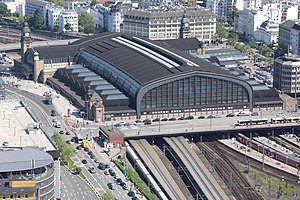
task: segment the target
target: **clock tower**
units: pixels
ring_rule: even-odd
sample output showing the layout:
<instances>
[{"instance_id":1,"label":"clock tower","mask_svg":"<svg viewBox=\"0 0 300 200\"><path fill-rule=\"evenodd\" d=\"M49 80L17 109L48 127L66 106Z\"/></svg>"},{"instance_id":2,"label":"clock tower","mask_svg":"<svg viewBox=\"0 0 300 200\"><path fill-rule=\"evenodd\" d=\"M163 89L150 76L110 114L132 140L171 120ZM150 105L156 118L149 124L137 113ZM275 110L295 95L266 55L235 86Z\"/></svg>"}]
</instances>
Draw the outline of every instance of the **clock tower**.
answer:
<instances>
[{"instance_id":1,"label":"clock tower","mask_svg":"<svg viewBox=\"0 0 300 200\"><path fill-rule=\"evenodd\" d=\"M24 25L23 29L21 33L21 52L22 58L29 47L30 49L32 46L32 40L30 32L31 34L31 32L27 22L25 22Z\"/></svg>"},{"instance_id":2,"label":"clock tower","mask_svg":"<svg viewBox=\"0 0 300 200\"><path fill-rule=\"evenodd\" d=\"M189 20L186 15L186 8L184 8L184 12L181 20L180 31L180 38L189 38L190 36L190 31Z\"/></svg>"}]
</instances>

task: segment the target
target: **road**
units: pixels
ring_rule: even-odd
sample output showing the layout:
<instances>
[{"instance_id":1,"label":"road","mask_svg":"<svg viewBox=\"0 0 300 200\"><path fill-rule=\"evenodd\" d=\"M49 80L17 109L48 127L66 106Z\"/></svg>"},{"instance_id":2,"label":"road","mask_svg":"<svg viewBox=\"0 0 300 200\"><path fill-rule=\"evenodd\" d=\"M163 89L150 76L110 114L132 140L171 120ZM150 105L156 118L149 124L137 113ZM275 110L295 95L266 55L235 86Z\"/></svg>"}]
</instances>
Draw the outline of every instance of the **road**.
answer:
<instances>
[{"instance_id":1,"label":"road","mask_svg":"<svg viewBox=\"0 0 300 200\"><path fill-rule=\"evenodd\" d=\"M6 92L8 100L9 99L19 99L25 102L26 104L30 109L36 118L40 120L43 124L42 129L51 137L55 131L55 129L52 125L51 119L49 115L49 114L54 107L51 105L45 105L42 100L44 99L40 96L24 91L12 88L7 88ZM78 184L83 187L80 188L85 188L85 192L88 194L93 194L95 198L96 196L92 189L83 181L78 177L76 178L64 178L62 177L67 175L66 174L58 171L58 167L56 167L55 170L55 180L56 178L55 185L55 196L58 197L59 195L59 174L60 174L62 178L60 183L62 188L66 187L67 189L62 192L63 196L68 197L68 196L72 197L73 193L71 187L75 186ZM66 168L61 166L61 170L66 170ZM70 176L74 177L74 175ZM81 199L83 198L79 198L77 199ZM71 174L70 172L67 173Z\"/></svg>"},{"instance_id":2,"label":"road","mask_svg":"<svg viewBox=\"0 0 300 200\"><path fill-rule=\"evenodd\" d=\"M43 103L44 98L42 96L25 91L14 88L8 88L7 93L11 95L12 98L18 98L21 100L25 101L28 106L37 119L43 124L42 129L51 137L54 132L58 132L60 130L65 130L66 127L62 118L58 116L54 117L50 117L51 110L56 108L52 105L47 105ZM115 182L114 178L110 176L104 175L103 171L99 170L97 164L83 151L77 151L74 160L75 164L82 168L84 174L88 180L93 186L100 194L104 194L105 191L109 189L107 183L111 182ZM131 199L127 194L128 191L123 190L120 186L117 186L115 190L112 191L114 195L120 199ZM89 137L97 135L97 131L94 130L95 126L90 128L82 128L83 136L89 135ZM54 118L60 122L61 122L62 127L61 129L57 129L52 126L52 119ZM91 174L88 170L88 166L93 166L96 170L96 174ZM69 135L63 134L62 137L66 140L70 140L75 135ZM122 177L121 172L115 167L111 166L118 175ZM71 190L66 190L69 192L63 192L66 197L71 197ZM80 161L84 159L88 160L88 165L83 165ZM101 159L98 153L94 152L95 156L98 156L100 161ZM66 184L70 184L67 182L62 182L62 188ZM56 113L60 113L60 111L56 110ZM72 144L75 148L77 144ZM89 191L92 192L91 188ZM131 185L128 183L129 187Z\"/></svg>"}]
</instances>

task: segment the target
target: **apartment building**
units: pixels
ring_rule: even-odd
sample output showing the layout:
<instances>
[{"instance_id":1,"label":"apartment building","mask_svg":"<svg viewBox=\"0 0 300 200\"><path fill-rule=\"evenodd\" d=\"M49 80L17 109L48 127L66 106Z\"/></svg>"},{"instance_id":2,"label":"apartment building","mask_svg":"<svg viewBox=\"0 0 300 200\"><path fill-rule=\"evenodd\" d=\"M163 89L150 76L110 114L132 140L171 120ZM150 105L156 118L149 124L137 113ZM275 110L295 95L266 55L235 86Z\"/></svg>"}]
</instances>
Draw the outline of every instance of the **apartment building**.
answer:
<instances>
[{"instance_id":1,"label":"apartment building","mask_svg":"<svg viewBox=\"0 0 300 200\"><path fill-rule=\"evenodd\" d=\"M65 32L73 32L77 33L78 31L78 15L76 11L72 10L65 10L60 14L59 19L60 26L59 24L60 31ZM66 24L70 24L71 30L66 30L65 27Z\"/></svg>"}]
</instances>

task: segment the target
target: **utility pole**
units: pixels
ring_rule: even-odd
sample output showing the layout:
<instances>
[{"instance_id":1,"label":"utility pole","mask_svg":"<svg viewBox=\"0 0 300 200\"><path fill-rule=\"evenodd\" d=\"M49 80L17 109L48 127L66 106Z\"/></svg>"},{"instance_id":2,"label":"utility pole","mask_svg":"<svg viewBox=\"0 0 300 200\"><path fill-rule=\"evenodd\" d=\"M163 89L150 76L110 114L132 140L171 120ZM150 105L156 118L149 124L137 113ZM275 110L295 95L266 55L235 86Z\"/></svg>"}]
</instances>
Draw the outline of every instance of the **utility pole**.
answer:
<instances>
[{"instance_id":1,"label":"utility pole","mask_svg":"<svg viewBox=\"0 0 300 200\"><path fill-rule=\"evenodd\" d=\"M268 174L269 187L269 198L267 199L271 200L271 178Z\"/></svg>"}]
</instances>

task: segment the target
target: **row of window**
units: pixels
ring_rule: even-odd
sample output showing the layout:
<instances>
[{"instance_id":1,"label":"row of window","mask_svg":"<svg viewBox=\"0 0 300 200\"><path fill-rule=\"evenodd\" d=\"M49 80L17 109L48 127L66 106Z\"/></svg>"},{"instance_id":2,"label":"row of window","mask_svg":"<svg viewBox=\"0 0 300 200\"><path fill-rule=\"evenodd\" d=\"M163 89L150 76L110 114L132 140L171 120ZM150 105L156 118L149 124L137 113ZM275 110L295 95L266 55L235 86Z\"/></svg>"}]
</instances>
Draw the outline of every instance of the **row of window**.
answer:
<instances>
[{"instance_id":1,"label":"row of window","mask_svg":"<svg viewBox=\"0 0 300 200\"><path fill-rule=\"evenodd\" d=\"M15 198L20 199L24 197L26 199L30 198L29 197L29 195L30 194L26 193L23 195L24 194L20 195L22 194L12 195L14 194L8 195L2 195L2 200L11 199L9 200L14 200Z\"/></svg>"}]
</instances>

